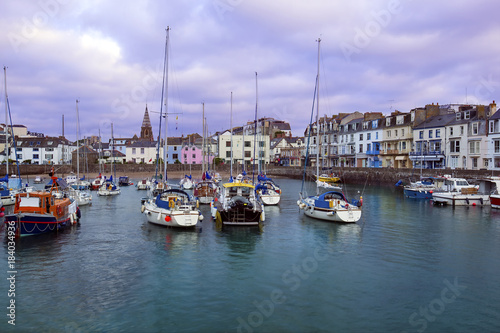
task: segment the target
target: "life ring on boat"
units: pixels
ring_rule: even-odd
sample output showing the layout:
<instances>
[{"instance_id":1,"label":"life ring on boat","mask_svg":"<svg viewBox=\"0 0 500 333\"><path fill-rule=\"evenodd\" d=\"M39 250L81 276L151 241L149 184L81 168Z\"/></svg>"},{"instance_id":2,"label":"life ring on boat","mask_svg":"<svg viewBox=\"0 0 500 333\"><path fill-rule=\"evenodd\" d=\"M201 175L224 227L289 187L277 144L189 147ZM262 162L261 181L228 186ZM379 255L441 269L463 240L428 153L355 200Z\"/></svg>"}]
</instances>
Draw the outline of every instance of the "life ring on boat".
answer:
<instances>
[{"instance_id":1,"label":"life ring on boat","mask_svg":"<svg viewBox=\"0 0 500 333\"><path fill-rule=\"evenodd\" d=\"M58 215L62 215L62 207L60 206L58 206L56 210Z\"/></svg>"}]
</instances>

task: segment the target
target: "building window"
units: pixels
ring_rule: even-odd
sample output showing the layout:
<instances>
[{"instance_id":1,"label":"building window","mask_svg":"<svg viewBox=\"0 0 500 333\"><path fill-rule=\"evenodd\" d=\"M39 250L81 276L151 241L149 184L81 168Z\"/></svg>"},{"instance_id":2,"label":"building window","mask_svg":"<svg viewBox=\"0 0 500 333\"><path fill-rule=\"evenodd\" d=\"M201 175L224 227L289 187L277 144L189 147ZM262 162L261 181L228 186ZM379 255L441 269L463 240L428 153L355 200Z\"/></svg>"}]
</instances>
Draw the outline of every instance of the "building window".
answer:
<instances>
[{"instance_id":1,"label":"building window","mask_svg":"<svg viewBox=\"0 0 500 333\"><path fill-rule=\"evenodd\" d=\"M246 146L244 147L251 147L251 141L245 141L244 145Z\"/></svg>"},{"instance_id":2,"label":"building window","mask_svg":"<svg viewBox=\"0 0 500 333\"><path fill-rule=\"evenodd\" d=\"M424 135L424 131L419 131L419 139L423 139Z\"/></svg>"},{"instance_id":3,"label":"building window","mask_svg":"<svg viewBox=\"0 0 500 333\"><path fill-rule=\"evenodd\" d=\"M470 141L469 144L469 153L472 154L479 154L480 152L480 141Z\"/></svg>"},{"instance_id":4,"label":"building window","mask_svg":"<svg viewBox=\"0 0 500 333\"><path fill-rule=\"evenodd\" d=\"M249 151L245 151L245 158L250 158L251 156L251 152Z\"/></svg>"},{"instance_id":5,"label":"building window","mask_svg":"<svg viewBox=\"0 0 500 333\"><path fill-rule=\"evenodd\" d=\"M405 130L403 129L401 129L401 135L403 138L405 134Z\"/></svg>"},{"instance_id":6,"label":"building window","mask_svg":"<svg viewBox=\"0 0 500 333\"><path fill-rule=\"evenodd\" d=\"M450 143L450 152L453 153L459 153L460 151L460 141L458 140L451 140Z\"/></svg>"},{"instance_id":7,"label":"building window","mask_svg":"<svg viewBox=\"0 0 500 333\"><path fill-rule=\"evenodd\" d=\"M395 137L399 136L398 135L398 131L396 128L395 133Z\"/></svg>"},{"instance_id":8,"label":"building window","mask_svg":"<svg viewBox=\"0 0 500 333\"><path fill-rule=\"evenodd\" d=\"M231 158L231 152L230 151L226 151L226 158Z\"/></svg>"},{"instance_id":9,"label":"building window","mask_svg":"<svg viewBox=\"0 0 500 333\"><path fill-rule=\"evenodd\" d=\"M362 141L363 141L363 134L359 134L359 140Z\"/></svg>"},{"instance_id":10,"label":"building window","mask_svg":"<svg viewBox=\"0 0 500 333\"><path fill-rule=\"evenodd\" d=\"M433 130L429 130L429 138L433 138Z\"/></svg>"},{"instance_id":11,"label":"building window","mask_svg":"<svg viewBox=\"0 0 500 333\"><path fill-rule=\"evenodd\" d=\"M450 127L450 136L453 136L453 127Z\"/></svg>"},{"instance_id":12,"label":"building window","mask_svg":"<svg viewBox=\"0 0 500 333\"><path fill-rule=\"evenodd\" d=\"M500 153L500 140L494 140L494 153Z\"/></svg>"},{"instance_id":13,"label":"building window","mask_svg":"<svg viewBox=\"0 0 500 333\"><path fill-rule=\"evenodd\" d=\"M371 133L367 133L367 140L371 140Z\"/></svg>"},{"instance_id":14,"label":"building window","mask_svg":"<svg viewBox=\"0 0 500 333\"><path fill-rule=\"evenodd\" d=\"M472 167L475 169L477 169L478 165L478 158L472 158Z\"/></svg>"},{"instance_id":15,"label":"building window","mask_svg":"<svg viewBox=\"0 0 500 333\"><path fill-rule=\"evenodd\" d=\"M231 147L231 141L226 141L226 147Z\"/></svg>"},{"instance_id":16,"label":"building window","mask_svg":"<svg viewBox=\"0 0 500 333\"><path fill-rule=\"evenodd\" d=\"M136 154L136 148L132 148L132 154Z\"/></svg>"},{"instance_id":17,"label":"building window","mask_svg":"<svg viewBox=\"0 0 500 333\"><path fill-rule=\"evenodd\" d=\"M473 135L477 135L478 133L478 123L473 123L472 126L472 133Z\"/></svg>"},{"instance_id":18,"label":"building window","mask_svg":"<svg viewBox=\"0 0 500 333\"><path fill-rule=\"evenodd\" d=\"M363 153L363 146L361 143L359 146L359 153Z\"/></svg>"},{"instance_id":19,"label":"building window","mask_svg":"<svg viewBox=\"0 0 500 333\"><path fill-rule=\"evenodd\" d=\"M178 154L173 154L173 159L177 160L178 158ZM168 159L168 154L167 157Z\"/></svg>"},{"instance_id":20,"label":"building window","mask_svg":"<svg viewBox=\"0 0 500 333\"><path fill-rule=\"evenodd\" d=\"M388 138L392 137L391 136L391 132L389 129L386 133Z\"/></svg>"},{"instance_id":21,"label":"building window","mask_svg":"<svg viewBox=\"0 0 500 333\"><path fill-rule=\"evenodd\" d=\"M194 148L193 146L192 151L195 151L195 147Z\"/></svg>"},{"instance_id":22,"label":"building window","mask_svg":"<svg viewBox=\"0 0 500 333\"><path fill-rule=\"evenodd\" d=\"M195 154L192 154L192 157L193 159L197 157L196 156Z\"/></svg>"},{"instance_id":23,"label":"building window","mask_svg":"<svg viewBox=\"0 0 500 333\"><path fill-rule=\"evenodd\" d=\"M39 159L39 154L33 154L33 159Z\"/></svg>"},{"instance_id":24,"label":"building window","mask_svg":"<svg viewBox=\"0 0 500 333\"><path fill-rule=\"evenodd\" d=\"M464 126L460 126L460 135L463 136L464 134Z\"/></svg>"},{"instance_id":25,"label":"building window","mask_svg":"<svg viewBox=\"0 0 500 333\"><path fill-rule=\"evenodd\" d=\"M436 138L439 138L440 136L440 129L436 129Z\"/></svg>"},{"instance_id":26,"label":"building window","mask_svg":"<svg viewBox=\"0 0 500 333\"><path fill-rule=\"evenodd\" d=\"M22 154L17 154L17 159L22 159Z\"/></svg>"},{"instance_id":27,"label":"building window","mask_svg":"<svg viewBox=\"0 0 500 333\"><path fill-rule=\"evenodd\" d=\"M145 148L141 148L141 154L144 154L145 152Z\"/></svg>"}]
</instances>

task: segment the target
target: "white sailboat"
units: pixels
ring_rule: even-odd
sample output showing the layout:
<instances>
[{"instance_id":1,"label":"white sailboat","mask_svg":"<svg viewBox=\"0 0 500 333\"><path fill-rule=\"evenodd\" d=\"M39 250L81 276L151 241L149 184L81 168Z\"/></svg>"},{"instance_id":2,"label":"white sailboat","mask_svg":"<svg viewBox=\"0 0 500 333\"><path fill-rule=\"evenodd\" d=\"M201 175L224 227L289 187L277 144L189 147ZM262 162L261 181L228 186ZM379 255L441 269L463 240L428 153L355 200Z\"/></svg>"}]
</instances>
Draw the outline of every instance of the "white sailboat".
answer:
<instances>
[{"instance_id":1,"label":"white sailboat","mask_svg":"<svg viewBox=\"0 0 500 333\"><path fill-rule=\"evenodd\" d=\"M76 137L77 147L76 151L77 159L77 169L76 180L70 184L67 180L68 185L70 185L69 193L70 197L76 201L78 206L92 205L92 197L89 191L87 190L88 188L87 184L80 181L80 162L79 155L80 157L79 144L79 112L78 105L79 101L77 98L76 103L76 107L77 127L76 131L77 135Z\"/></svg>"},{"instance_id":2,"label":"white sailboat","mask_svg":"<svg viewBox=\"0 0 500 333\"><path fill-rule=\"evenodd\" d=\"M103 183L99 188L99 189L97 193L99 196L113 196L118 195L122 192L121 191L120 187L117 185L113 179L113 175L112 177L111 175L109 179L105 179ZM114 177L116 180L116 171L114 167L114 146L113 127L113 123L111 123L111 150L112 168L114 173Z\"/></svg>"},{"instance_id":3,"label":"white sailboat","mask_svg":"<svg viewBox=\"0 0 500 333\"><path fill-rule=\"evenodd\" d=\"M173 227L195 227L199 221L203 221L203 216L198 209L198 202L193 199L191 195L180 189L167 189L167 171L166 167L167 163L164 163L165 187L163 190L151 195L146 199L142 201L141 212L146 216L149 223ZM159 133L161 133L161 124L163 116L165 116L165 143L163 160L166 161L168 114L167 102L168 100L168 92L164 101L163 94L164 88L167 93L168 81L168 65L169 27L167 27L166 32L165 54L162 90L162 101L160 111L160 128ZM158 174L158 167L160 138L159 136L157 150L157 156L156 177ZM165 103L165 113L163 113L163 103Z\"/></svg>"},{"instance_id":4,"label":"white sailboat","mask_svg":"<svg viewBox=\"0 0 500 333\"><path fill-rule=\"evenodd\" d=\"M306 170L308 155L310 137L312 130L312 113L309 129L309 135L306 156L306 161L304 169L304 174L302 184L302 188L297 204L301 210L303 210L305 215L317 219L334 222L351 223L357 222L361 217L362 196L359 200L349 201L341 191L330 191L320 194L316 185L316 195L312 196L306 196L304 192L304 187ZM316 117L316 148L316 175L319 175L319 70L320 48L320 43L321 39L318 39L318 69L316 79L316 106L317 110ZM314 110L314 102L313 104L313 112Z\"/></svg>"},{"instance_id":5,"label":"white sailboat","mask_svg":"<svg viewBox=\"0 0 500 333\"><path fill-rule=\"evenodd\" d=\"M270 178L262 174L261 165L261 158L260 143L259 145L259 149L257 158L259 162L258 175L258 183L255 188L256 193L264 205L278 205L281 199L282 192L280 187ZM257 73L256 74L256 106L255 117L256 121L255 126L255 130L257 133L257 124L258 96ZM262 133L261 129L258 133Z\"/></svg>"}]
</instances>

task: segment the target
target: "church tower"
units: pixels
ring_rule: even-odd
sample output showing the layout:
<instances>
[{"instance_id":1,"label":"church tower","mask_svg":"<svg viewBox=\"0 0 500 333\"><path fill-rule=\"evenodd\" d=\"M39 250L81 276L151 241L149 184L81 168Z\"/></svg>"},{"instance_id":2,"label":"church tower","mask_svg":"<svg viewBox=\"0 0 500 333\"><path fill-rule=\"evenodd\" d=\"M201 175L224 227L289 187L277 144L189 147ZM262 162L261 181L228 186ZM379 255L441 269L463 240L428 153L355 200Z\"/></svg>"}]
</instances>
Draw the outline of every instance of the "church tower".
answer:
<instances>
[{"instance_id":1,"label":"church tower","mask_svg":"<svg viewBox=\"0 0 500 333\"><path fill-rule=\"evenodd\" d=\"M148 110L146 104L146 107L142 124L141 128L140 139L143 140L150 141L154 141L153 136L152 127L149 116Z\"/></svg>"}]
</instances>

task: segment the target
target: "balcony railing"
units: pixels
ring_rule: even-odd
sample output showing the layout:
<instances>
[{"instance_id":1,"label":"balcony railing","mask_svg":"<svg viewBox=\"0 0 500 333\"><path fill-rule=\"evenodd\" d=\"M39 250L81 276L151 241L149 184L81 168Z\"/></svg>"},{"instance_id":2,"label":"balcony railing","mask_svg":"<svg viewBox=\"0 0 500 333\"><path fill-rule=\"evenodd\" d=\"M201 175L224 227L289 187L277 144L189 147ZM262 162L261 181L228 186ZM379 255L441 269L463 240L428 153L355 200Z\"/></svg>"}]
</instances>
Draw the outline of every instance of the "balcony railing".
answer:
<instances>
[{"instance_id":1,"label":"balcony railing","mask_svg":"<svg viewBox=\"0 0 500 333\"><path fill-rule=\"evenodd\" d=\"M418 156L422 155L423 156L427 156L431 155L434 156L439 155L443 155L445 154L444 151L437 151L429 150L425 150L423 151L414 151L410 152L410 155L413 156Z\"/></svg>"},{"instance_id":2,"label":"balcony railing","mask_svg":"<svg viewBox=\"0 0 500 333\"><path fill-rule=\"evenodd\" d=\"M368 155L378 155L380 154L380 150L367 150L366 153Z\"/></svg>"}]
</instances>

